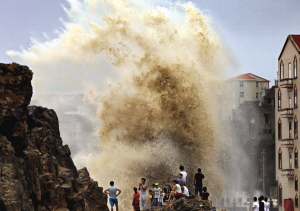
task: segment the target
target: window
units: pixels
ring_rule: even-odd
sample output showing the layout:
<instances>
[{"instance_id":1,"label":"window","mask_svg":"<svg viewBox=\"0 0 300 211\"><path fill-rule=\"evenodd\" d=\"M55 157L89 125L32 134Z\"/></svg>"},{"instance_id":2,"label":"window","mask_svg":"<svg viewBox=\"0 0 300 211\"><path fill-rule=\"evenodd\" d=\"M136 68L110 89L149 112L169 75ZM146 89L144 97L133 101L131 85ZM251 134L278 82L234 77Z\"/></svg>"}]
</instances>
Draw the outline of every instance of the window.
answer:
<instances>
[{"instance_id":1,"label":"window","mask_svg":"<svg viewBox=\"0 0 300 211\"><path fill-rule=\"evenodd\" d=\"M281 60L280 69L280 80L284 79L284 65L282 61Z\"/></svg>"},{"instance_id":2,"label":"window","mask_svg":"<svg viewBox=\"0 0 300 211\"><path fill-rule=\"evenodd\" d=\"M229 100L231 98L231 94L229 92L228 96Z\"/></svg>"},{"instance_id":3,"label":"window","mask_svg":"<svg viewBox=\"0 0 300 211\"><path fill-rule=\"evenodd\" d=\"M298 123L297 116L295 116L294 121L294 138L296 138L297 140L298 136Z\"/></svg>"},{"instance_id":4,"label":"window","mask_svg":"<svg viewBox=\"0 0 300 211\"><path fill-rule=\"evenodd\" d=\"M242 81L240 81L240 87L244 87L244 82Z\"/></svg>"},{"instance_id":5,"label":"window","mask_svg":"<svg viewBox=\"0 0 300 211\"><path fill-rule=\"evenodd\" d=\"M232 107L232 109L235 109L235 104L233 104Z\"/></svg>"},{"instance_id":6,"label":"window","mask_svg":"<svg viewBox=\"0 0 300 211\"><path fill-rule=\"evenodd\" d=\"M269 121L269 114L264 114L265 124L269 123L270 119Z\"/></svg>"},{"instance_id":7,"label":"window","mask_svg":"<svg viewBox=\"0 0 300 211\"><path fill-rule=\"evenodd\" d=\"M289 169L292 169L292 152L289 152Z\"/></svg>"},{"instance_id":8,"label":"window","mask_svg":"<svg viewBox=\"0 0 300 211\"><path fill-rule=\"evenodd\" d=\"M240 98L244 98L244 92L240 92Z\"/></svg>"},{"instance_id":9,"label":"window","mask_svg":"<svg viewBox=\"0 0 300 211\"><path fill-rule=\"evenodd\" d=\"M281 169L282 169L282 153L281 148L279 148L278 157L278 168Z\"/></svg>"},{"instance_id":10,"label":"window","mask_svg":"<svg viewBox=\"0 0 300 211\"><path fill-rule=\"evenodd\" d=\"M235 93L232 93L232 98L235 98Z\"/></svg>"},{"instance_id":11,"label":"window","mask_svg":"<svg viewBox=\"0 0 300 211\"><path fill-rule=\"evenodd\" d=\"M298 191L298 178L296 174L295 179L295 191Z\"/></svg>"},{"instance_id":12,"label":"window","mask_svg":"<svg viewBox=\"0 0 300 211\"><path fill-rule=\"evenodd\" d=\"M272 134L272 129L268 129L268 133L271 134Z\"/></svg>"},{"instance_id":13,"label":"window","mask_svg":"<svg viewBox=\"0 0 300 211\"><path fill-rule=\"evenodd\" d=\"M299 204L298 200L298 196L296 192L295 201L295 207L298 208L298 202Z\"/></svg>"},{"instance_id":14,"label":"window","mask_svg":"<svg viewBox=\"0 0 300 211\"><path fill-rule=\"evenodd\" d=\"M282 139L282 128L281 121L279 118L278 125L278 139Z\"/></svg>"},{"instance_id":15,"label":"window","mask_svg":"<svg viewBox=\"0 0 300 211\"><path fill-rule=\"evenodd\" d=\"M278 205L281 206L282 206L282 187L280 183L278 190Z\"/></svg>"},{"instance_id":16,"label":"window","mask_svg":"<svg viewBox=\"0 0 300 211\"><path fill-rule=\"evenodd\" d=\"M235 82L233 80L232 85L233 89L235 86Z\"/></svg>"},{"instance_id":17,"label":"window","mask_svg":"<svg viewBox=\"0 0 300 211\"><path fill-rule=\"evenodd\" d=\"M298 168L298 151L296 146L294 155L295 161L295 168Z\"/></svg>"},{"instance_id":18,"label":"window","mask_svg":"<svg viewBox=\"0 0 300 211\"><path fill-rule=\"evenodd\" d=\"M254 118L250 118L250 123L255 123L255 119Z\"/></svg>"},{"instance_id":19,"label":"window","mask_svg":"<svg viewBox=\"0 0 300 211\"><path fill-rule=\"evenodd\" d=\"M292 78L292 72L291 63L289 63L288 66L288 77L289 79Z\"/></svg>"},{"instance_id":20,"label":"window","mask_svg":"<svg viewBox=\"0 0 300 211\"><path fill-rule=\"evenodd\" d=\"M289 138L292 139L292 123L293 122L289 121Z\"/></svg>"},{"instance_id":21,"label":"window","mask_svg":"<svg viewBox=\"0 0 300 211\"><path fill-rule=\"evenodd\" d=\"M255 133L250 133L250 137L251 139L255 139Z\"/></svg>"},{"instance_id":22,"label":"window","mask_svg":"<svg viewBox=\"0 0 300 211\"><path fill-rule=\"evenodd\" d=\"M297 58L295 55L294 62L294 78L297 78Z\"/></svg>"},{"instance_id":23,"label":"window","mask_svg":"<svg viewBox=\"0 0 300 211\"><path fill-rule=\"evenodd\" d=\"M256 87L260 87L258 86L259 84L257 81L256 83Z\"/></svg>"},{"instance_id":24,"label":"window","mask_svg":"<svg viewBox=\"0 0 300 211\"><path fill-rule=\"evenodd\" d=\"M229 81L228 86L228 88L231 88L231 83Z\"/></svg>"},{"instance_id":25,"label":"window","mask_svg":"<svg viewBox=\"0 0 300 211\"><path fill-rule=\"evenodd\" d=\"M297 87L295 84L294 91L294 108L297 108L298 107L297 94Z\"/></svg>"},{"instance_id":26,"label":"window","mask_svg":"<svg viewBox=\"0 0 300 211\"><path fill-rule=\"evenodd\" d=\"M263 133L266 134L268 133L268 130L267 129L263 129Z\"/></svg>"},{"instance_id":27,"label":"window","mask_svg":"<svg viewBox=\"0 0 300 211\"><path fill-rule=\"evenodd\" d=\"M293 92L289 91L289 108L292 108L292 95L291 97L292 94L291 93Z\"/></svg>"},{"instance_id":28,"label":"window","mask_svg":"<svg viewBox=\"0 0 300 211\"><path fill-rule=\"evenodd\" d=\"M281 108L281 91L279 88L278 93L278 110L282 109Z\"/></svg>"},{"instance_id":29,"label":"window","mask_svg":"<svg viewBox=\"0 0 300 211\"><path fill-rule=\"evenodd\" d=\"M260 98L259 97L257 92L256 95L256 99Z\"/></svg>"}]
</instances>

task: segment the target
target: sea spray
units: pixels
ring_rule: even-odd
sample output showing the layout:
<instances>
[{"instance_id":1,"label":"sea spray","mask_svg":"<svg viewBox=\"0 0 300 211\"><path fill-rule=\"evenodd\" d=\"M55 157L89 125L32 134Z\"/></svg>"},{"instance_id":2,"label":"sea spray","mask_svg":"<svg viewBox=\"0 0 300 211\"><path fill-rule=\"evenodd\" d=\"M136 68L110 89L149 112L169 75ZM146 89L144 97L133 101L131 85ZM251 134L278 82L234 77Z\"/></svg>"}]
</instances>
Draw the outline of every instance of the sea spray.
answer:
<instances>
[{"instance_id":1,"label":"sea spray","mask_svg":"<svg viewBox=\"0 0 300 211\"><path fill-rule=\"evenodd\" d=\"M161 185L170 184L172 180L177 178L179 165L184 165L188 173L188 187L192 188L193 175L198 167L202 168L206 178L204 182L214 196L218 197L222 189L222 177L217 164L217 141L221 133L219 118L219 97L222 87L221 79L227 66L227 58L218 38L208 23L208 19L199 12L193 4L173 4L171 9L160 7L148 9L132 1L87 1L69 0L71 8L66 10L70 20L64 23L64 28L57 39L40 42L35 41L29 49L21 52L9 51L8 55L16 61L29 65L37 73L34 79L36 92L51 93L52 89L66 89L66 92L78 91L80 86L87 90L87 94L98 107L98 118L101 123L99 130L99 138L100 146L99 153L88 153L84 159L91 174L99 181L99 185L107 187L112 179L123 192L120 197L122 207L130 208L133 191L133 187L137 187L141 177L147 178L148 185L158 181ZM82 151L85 144L89 140L82 140Z\"/></svg>"}]
</instances>

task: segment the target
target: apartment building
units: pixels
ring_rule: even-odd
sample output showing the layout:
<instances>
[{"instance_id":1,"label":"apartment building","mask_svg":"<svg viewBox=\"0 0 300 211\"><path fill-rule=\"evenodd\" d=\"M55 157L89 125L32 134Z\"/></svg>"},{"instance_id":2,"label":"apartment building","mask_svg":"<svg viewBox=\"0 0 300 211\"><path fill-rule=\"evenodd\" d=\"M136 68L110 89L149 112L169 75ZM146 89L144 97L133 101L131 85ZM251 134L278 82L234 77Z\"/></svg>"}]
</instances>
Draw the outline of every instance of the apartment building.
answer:
<instances>
[{"instance_id":1,"label":"apartment building","mask_svg":"<svg viewBox=\"0 0 300 211\"><path fill-rule=\"evenodd\" d=\"M298 96L297 87L300 87L300 79L298 78L299 70L300 46L300 35L288 35L278 59L278 88L275 89L275 114L276 154L276 179L278 183L278 199L279 211L282 211L289 206L293 206L294 210L299 210L299 193L298 176L300 176L300 171L298 167L298 147L300 150L300 142L298 139L298 120L297 116L300 117L300 111L298 108Z\"/></svg>"},{"instance_id":2,"label":"apartment building","mask_svg":"<svg viewBox=\"0 0 300 211\"><path fill-rule=\"evenodd\" d=\"M232 118L232 111L238 108L243 102L248 101L262 101L263 97L265 94L265 90L269 88L269 83L270 81L258 76L251 73L246 73L227 80L227 86L228 84L224 105L225 105L222 112L222 116L223 120Z\"/></svg>"}]
</instances>

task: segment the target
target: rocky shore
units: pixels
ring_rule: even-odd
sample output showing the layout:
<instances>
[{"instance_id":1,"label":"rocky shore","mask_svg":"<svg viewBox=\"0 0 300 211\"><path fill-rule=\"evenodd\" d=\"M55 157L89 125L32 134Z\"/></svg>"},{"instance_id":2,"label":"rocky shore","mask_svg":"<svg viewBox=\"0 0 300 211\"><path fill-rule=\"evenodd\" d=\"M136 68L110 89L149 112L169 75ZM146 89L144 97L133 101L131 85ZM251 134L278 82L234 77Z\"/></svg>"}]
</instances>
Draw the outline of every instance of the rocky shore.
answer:
<instances>
[{"instance_id":1,"label":"rocky shore","mask_svg":"<svg viewBox=\"0 0 300 211\"><path fill-rule=\"evenodd\" d=\"M28 67L14 63L10 64L0 64L0 211L84 211L103 211L108 210L107 205L107 196L103 193L103 189L99 187L97 182L91 179L86 168L77 170L72 160L70 150L68 146L63 144L60 136L59 127L59 122L56 114L53 110L41 107L31 106L28 107L32 96L32 87L31 82L33 75L32 71Z\"/></svg>"}]
</instances>

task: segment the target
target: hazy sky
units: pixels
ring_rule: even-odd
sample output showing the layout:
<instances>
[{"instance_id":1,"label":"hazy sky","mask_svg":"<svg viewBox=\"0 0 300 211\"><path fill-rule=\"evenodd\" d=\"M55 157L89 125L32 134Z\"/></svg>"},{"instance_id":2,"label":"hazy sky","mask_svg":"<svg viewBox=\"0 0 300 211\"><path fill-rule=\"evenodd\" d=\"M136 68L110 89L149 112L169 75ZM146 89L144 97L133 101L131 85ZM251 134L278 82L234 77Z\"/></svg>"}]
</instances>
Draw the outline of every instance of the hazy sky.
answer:
<instances>
[{"instance_id":1,"label":"hazy sky","mask_svg":"<svg viewBox=\"0 0 300 211\"><path fill-rule=\"evenodd\" d=\"M199 0L193 1L202 12L211 17L214 28L227 48L231 51L235 62L234 71L238 74L250 72L268 79L272 81L276 78L277 66L277 59L288 34L300 34L300 15L299 11L300 5L300 0L278 0L274 1L268 0ZM56 38L55 30L62 26L61 19L67 18L61 5L68 6L67 0L57 0L53 1L47 0L10 0L8 1L0 1L0 24L1 28L0 39L0 62L8 63L13 61L6 54L6 50L20 49L20 47L27 48L30 43L30 36L44 41L43 32L47 33L52 38ZM168 1L157 1L157 0L152 3L158 5L168 6Z\"/></svg>"}]
</instances>

